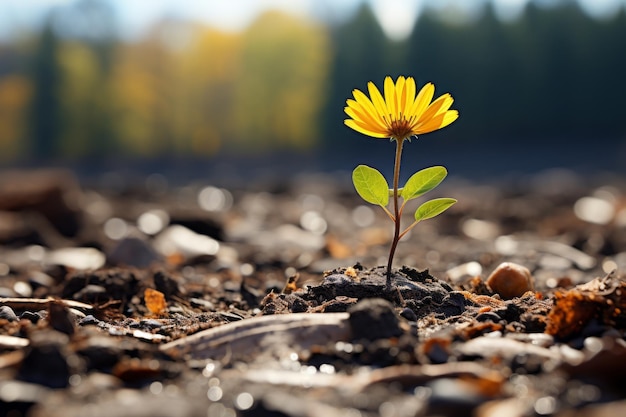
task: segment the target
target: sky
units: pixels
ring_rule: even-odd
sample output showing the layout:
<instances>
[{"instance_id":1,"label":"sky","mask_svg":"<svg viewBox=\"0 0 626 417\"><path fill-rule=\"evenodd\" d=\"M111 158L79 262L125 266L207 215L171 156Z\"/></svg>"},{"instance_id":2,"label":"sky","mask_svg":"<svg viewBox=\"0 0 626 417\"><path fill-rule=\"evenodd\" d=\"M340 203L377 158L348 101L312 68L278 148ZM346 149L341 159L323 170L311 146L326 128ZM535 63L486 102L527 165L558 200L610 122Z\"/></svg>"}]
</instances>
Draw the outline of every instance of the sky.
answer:
<instances>
[{"instance_id":1,"label":"sky","mask_svg":"<svg viewBox=\"0 0 626 417\"><path fill-rule=\"evenodd\" d=\"M426 7L449 10L452 15L472 18L486 1L493 1L497 15L504 19L514 19L529 0L329 0L107 0L115 8L119 22L122 36L130 39L140 37L151 23L165 16L171 16L194 19L227 31L236 31L244 28L262 12L271 9L278 9L299 16L304 16L324 20L340 20L348 17L362 2L367 1L371 4L382 27L391 38L401 39L409 34L415 20ZM54 7L72 4L77 0L0 0L0 41L10 39L19 34L36 28L48 11ZM626 7L626 0L575 0L591 15L598 18L606 18L618 11L620 7ZM536 2L549 6L565 0L538 0Z\"/></svg>"}]
</instances>

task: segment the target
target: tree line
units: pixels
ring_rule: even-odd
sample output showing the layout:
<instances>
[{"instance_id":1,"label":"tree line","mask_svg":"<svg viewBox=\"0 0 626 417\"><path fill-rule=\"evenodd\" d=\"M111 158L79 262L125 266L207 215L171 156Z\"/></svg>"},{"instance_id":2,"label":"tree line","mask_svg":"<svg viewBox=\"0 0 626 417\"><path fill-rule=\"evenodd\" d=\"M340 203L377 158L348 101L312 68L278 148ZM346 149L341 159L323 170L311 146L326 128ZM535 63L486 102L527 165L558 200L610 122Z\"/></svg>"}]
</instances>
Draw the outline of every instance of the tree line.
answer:
<instances>
[{"instance_id":1,"label":"tree line","mask_svg":"<svg viewBox=\"0 0 626 417\"><path fill-rule=\"evenodd\" d=\"M288 149L294 151L329 150L353 147L352 133L343 126L343 107L353 88L364 89L370 79L380 86L385 76L411 75L421 84L434 81L438 93L450 92L462 117L453 125L438 134L474 147L503 140L540 147L546 141L588 140L594 142L626 142L626 116L621 100L626 94L626 12L602 21L587 16L574 2L561 2L560 7L544 8L531 2L518 20L501 22L488 4L479 18L462 24L430 10L420 15L410 36L402 41L388 40L367 3L346 21L329 25L276 12L265 13L241 33L225 33L199 24L173 19L163 20L139 41L122 41L117 37L115 15L104 1L83 0L71 9L51 14L39 33L10 44L0 44L0 159L31 158L65 158L125 154L149 157L168 155L213 156L222 153L256 153ZM79 15L84 27L67 25Z\"/></svg>"}]
</instances>

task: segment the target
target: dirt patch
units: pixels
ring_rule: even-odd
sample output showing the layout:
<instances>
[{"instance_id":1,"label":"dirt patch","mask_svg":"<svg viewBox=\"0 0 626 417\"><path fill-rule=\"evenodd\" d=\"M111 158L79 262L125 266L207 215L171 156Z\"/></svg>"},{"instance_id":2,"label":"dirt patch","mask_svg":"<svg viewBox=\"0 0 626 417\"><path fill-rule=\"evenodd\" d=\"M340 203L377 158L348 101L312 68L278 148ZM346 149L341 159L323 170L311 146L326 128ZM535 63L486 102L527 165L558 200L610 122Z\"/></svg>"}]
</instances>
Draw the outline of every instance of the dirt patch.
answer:
<instances>
[{"instance_id":1,"label":"dirt patch","mask_svg":"<svg viewBox=\"0 0 626 417\"><path fill-rule=\"evenodd\" d=\"M273 193L204 186L178 188L156 194L145 188L78 188L74 179L67 183L65 174L13 174L11 190L0 186L0 200L21 190L15 204L0 206L0 310L0 408L6 416L346 416L579 416L620 415L626 412L624 385L626 284L621 273L626 265L623 215L626 201L615 186L573 186L569 181L553 188L537 181L524 188L464 184L445 191L459 199L458 205L400 242L397 267L388 286L384 264L390 233L388 219L360 203L353 193L317 176L314 181L294 180ZM591 222L580 207L610 194L614 216L604 224ZM19 187L19 180L33 182L33 175L45 175L45 187ZM508 283L520 278L513 291ZM27 223L33 215L39 223Z\"/></svg>"}]
</instances>

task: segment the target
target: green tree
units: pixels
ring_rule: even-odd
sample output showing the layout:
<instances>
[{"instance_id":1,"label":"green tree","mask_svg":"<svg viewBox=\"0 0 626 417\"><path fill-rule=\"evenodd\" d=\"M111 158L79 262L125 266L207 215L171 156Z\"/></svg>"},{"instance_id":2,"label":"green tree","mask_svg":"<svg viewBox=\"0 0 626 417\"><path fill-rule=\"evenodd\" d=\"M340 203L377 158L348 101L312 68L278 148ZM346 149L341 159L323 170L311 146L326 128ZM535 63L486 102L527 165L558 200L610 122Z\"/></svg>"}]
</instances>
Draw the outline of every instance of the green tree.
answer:
<instances>
[{"instance_id":1,"label":"green tree","mask_svg":"<svg viewBox=\"0 0 626 417\"><path fill-rule=\"evenodd\" d=\"M330 149L354 149L354 142L346 138L352 136L355 141L364 139L343 126L345 102L353 89L365 85L369 80L380 84L386 75L397 75L389 73L393 70L388 64L390 44L368 4L363 4L350 20L333 28L331 35L333 47L327 94L327 100L323 117L323 130L322 147Z\"/></svg>"},{"instance_id":2,"label":"green tree","mask_svg":"<svg viewBox=\"0 0 626 417\"><path fill-rule=\"evenodd\" d=\"M58 88L61 77L61 71L57 59L57 52L59 45L58 37L53 27L53 15L49 15L43 27L33 58L32 74L33 90L34 90L30 106L28 122L30 141L30 153L36 158L42 159L59 156L59 145L61 128L59 114L60 105Z\"/></svg>"}]
</instances>

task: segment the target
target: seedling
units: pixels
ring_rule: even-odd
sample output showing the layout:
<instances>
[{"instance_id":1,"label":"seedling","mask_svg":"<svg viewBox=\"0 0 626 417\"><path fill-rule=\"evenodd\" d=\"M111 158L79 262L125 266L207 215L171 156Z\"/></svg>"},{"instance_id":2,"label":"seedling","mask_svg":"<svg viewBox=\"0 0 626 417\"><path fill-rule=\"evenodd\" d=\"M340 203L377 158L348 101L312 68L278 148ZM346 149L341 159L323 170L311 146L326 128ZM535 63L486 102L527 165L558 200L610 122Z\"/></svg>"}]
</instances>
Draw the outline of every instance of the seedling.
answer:
<instances>
[{"instance_id":1,"label":"seedling","mask_svg":"<svg viewBox=\"0 0 626 417\"><path fill-rule=\"evenodd\" d=\"M387 267L387 287L390 287L392 263L398 243L406 234L421 221L435 217L451 207L457 200L450 198L437 198L422 203L415 212L413 222L402 231L401 218L407 202L419 197L438 186L447 175L447 170L442 166L435 166L421 170L411 176L403 187L399 187L400 165L404 141L442 128L450 124L458 118L458 111L450 109L454 99L447 93L432 101L434 94L434 85L427 82L416 95L416 85L413 78L400 76L395 83L388 75L384 82L384 97L372 81L368 83L369 97L358 89L353 90L353 99L348 99L344 111L350 118L343 121L347 126L365 135L377 138L388 138L396 143L396 149L392 189L380 171L366 165L359 165L354 169L352 178L356 191L366 202L380 206L394 223L394 234L390 249ZM393 204L393 212L387 208L391 197ZM402 197L402 204L398 203Z\"/></svg>"}]
</instances>

